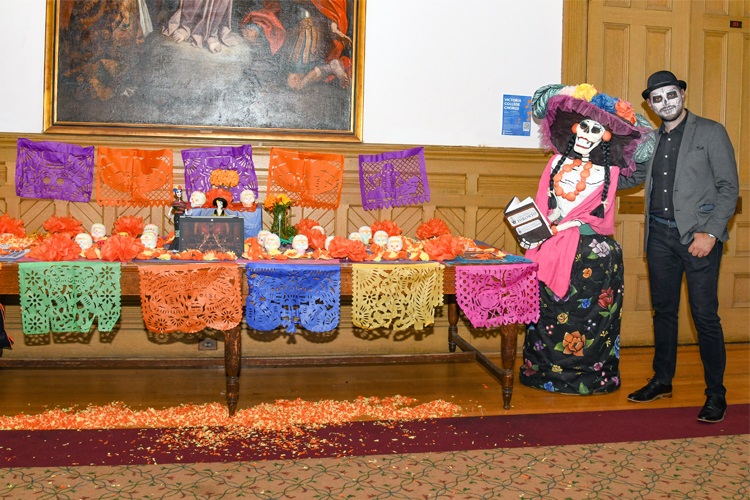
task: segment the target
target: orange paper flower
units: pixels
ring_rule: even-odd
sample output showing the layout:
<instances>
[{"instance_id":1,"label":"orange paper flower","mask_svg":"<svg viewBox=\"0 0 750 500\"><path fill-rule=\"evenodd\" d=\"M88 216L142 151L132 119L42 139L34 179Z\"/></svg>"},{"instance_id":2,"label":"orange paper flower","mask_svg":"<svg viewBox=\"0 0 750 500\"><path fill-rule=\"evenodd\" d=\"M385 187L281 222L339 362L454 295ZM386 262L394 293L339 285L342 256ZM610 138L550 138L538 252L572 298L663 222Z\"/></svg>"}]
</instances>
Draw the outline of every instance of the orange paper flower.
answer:
<instances>
[{"instance_id":1,"label":"orange paper flower","mask_svg":"<svg viewBox=\"0 0 750 500\"><path fill-rule=\"evenodd\" d=\"M101 256L102 260L111 261L128 261L132 260L145 249L144 245L137 239L131 236L116 234L108 238L103 244L101 250Z\"/></svg>"},{"instance_id":2,"label":"orange paper flower","mask_svg":"<svg viewBox=\"0 0 750 500\"><path fill-rule=\"evenodd\" d=\"M367 252L365 246L361 241L351 240L336 235L330 242L328 251L331 257L335 259L346 258L355 262L363 262L367 257Z\"/></svg>"},{"instance_id":3,"label":"orange paper flower","mask_svg":"<svg viewBox=\"0 0 750 500\"><path fill-rule=\"evenodd\" d=\"M143 232L144 226L144 218L130 215L125 215L118 218L115 222L112 229L112 234L127 233L129 236L136 237L140 236Z\"/></svg>"},{"instance_id":4,"label":"orange paper flower","mask_svg":"<svg viewBox=\"0 0 750 500\"><path fill-rule=\"evenodd\" d=\"M376 221L371 225L371 229L373 234L379 230L384 230L389 236L398 236L402 234L402 229L396 224L391 220L384 220L382 221Z\"/></svg>"},{"instance_id":5,"label":"orange paper flower","mask_svg":"<svg viewBox=\"0 0 750 500\"><path fill-rule=\"evenodd\" d=\"M24 222L21 220L12 218L8 214L0 215L0 234L11 234L22 238L26 236L26 233L24 227Z\"/></svg>"},{"instance_id":6,"label":"orange paper flower","mask_svg":"<svg viewBox=\"0 0 750 500\"><path fill-rule=\"evenodd\" d=\"M43 227L48 233L55 234L66 234L72 236L74 236L80 233L84 232L81 222L71 216L66 216L60 217L52 216L44 222Z\"/></svg>"},{"instance_id":7,"label":"orange paper flower","mask_svg":"<svg viewBox=\"0 0 750 500\"><path fill-rule=\"evenodd\" d=\"M634 125L636 122L636 118L635 113L630 103L626 101L619 100L615 104L615 111L616 115L620 117Z\"/></svg>"},{"instance_id":8,"label":"orange paper flower","mask_svg":"<svg viewBox=\"0 0 750 500\"><path fill-rule=\"evenodd\" d=\"M451 232L447 224L441 219L435 218L421 224L417 229L416 234L417 238L424 240L446 234L450 234Z\"/></svg>"},{"instance_id":9,"label":"orange paper flower","mask_svg":"<svg viewBox=\"0 0 750 500\"><path fill-rule=\"evenodd\" d=\"M307 234L312 228L316 226L320 226L319 222L315 220L305 218L301 220L294 226L297 230L298 234Z\"/></svg>"},{"instance_id":10,"label":"orange paper flower","mask_svg":"<svg viewBox=\"0 0 750 500\"><path fill-rule=\"evenodd\" d=\"M432 260L438 261L451 260L464 253L466 247L464 243L461 239L453 237L449 235L441 235L441 236L428 240L424 241L424 250L428 255L431 261Z\"/></svg>"},{"instance_id":11,"label":"orange paper flower","mask_svg":"<svg viewBox=\"0 0 750 500\"><path fill-rule=\"evenodd\" d=\"M51 235L39 244L31 249L27 256L31 258L43 261L65 261L76 260L79 256L81 252L81 248L69 235L60 233Z\"/></svg>"},{"instance_id":12,"label":"orange paper flower","mask_svg":"<svg viewBox=\"0 0 750 500\"><path fill-rule=\"evenodd\" d=\"M237 171L232 170L216 169L211 172L210 177L210 181L211 185L216 186L223 186L231 188L237 186L239 183L239 175Z\"/></svg>"}]
</instances>

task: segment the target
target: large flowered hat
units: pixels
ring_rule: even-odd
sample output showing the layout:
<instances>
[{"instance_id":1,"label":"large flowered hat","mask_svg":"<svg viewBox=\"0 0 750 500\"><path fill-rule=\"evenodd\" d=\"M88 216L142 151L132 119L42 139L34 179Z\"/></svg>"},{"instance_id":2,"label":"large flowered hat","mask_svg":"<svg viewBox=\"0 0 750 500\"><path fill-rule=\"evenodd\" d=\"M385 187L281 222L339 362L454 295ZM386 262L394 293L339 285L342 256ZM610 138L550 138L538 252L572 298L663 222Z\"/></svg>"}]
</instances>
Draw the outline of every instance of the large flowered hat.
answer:
<instances>
[{"instance_id":1,"label":"large flowered hat","mask_svg":"<svg viewBox=\"0 0 750 500\"><path fill-rule=\"evenodd\" d=\"M575 86L567 86L560 84L554 84L543 86L536 91L532 99L532 112L535 118L542 120L541 126L542 146L550 149L559 154L565 153L573 133L572 126L587 118L595 120L603 125L612 135L610 142L610 153L614 164L620 167L622 175L629 176L635 171L636 163L643 163L651 158L655 150L655 138L653 127L643 115L634 112L630 103L597 91L593 85L585 83ZM604 160L602 148L596 148L591 153L592 162L603 164Z\"/></svg>"}]
</instances>

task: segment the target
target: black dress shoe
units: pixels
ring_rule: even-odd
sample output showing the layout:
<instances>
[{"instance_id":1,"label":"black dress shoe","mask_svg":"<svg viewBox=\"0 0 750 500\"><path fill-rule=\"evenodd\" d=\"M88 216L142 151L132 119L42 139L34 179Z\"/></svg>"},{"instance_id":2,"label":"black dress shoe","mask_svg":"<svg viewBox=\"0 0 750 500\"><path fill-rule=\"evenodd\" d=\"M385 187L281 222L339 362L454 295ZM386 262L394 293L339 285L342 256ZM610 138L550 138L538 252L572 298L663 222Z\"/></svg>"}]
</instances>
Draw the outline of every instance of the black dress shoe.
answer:
<instances>
[{"instance_id":1,"label":"black dress shoe","mask_svg":"<svg viewBox=\"0 0 750 500\"><path fill-rule=\"evenodd\" d=\"M649 381L647 385L640 389L628 395L627 400L634 402L643 403L653 401L662 398L672 398L672 385L663 384L657 380L652 378Z\"/></svg>"},{"instance_id":2,"label":"black dress shoe","mask_svg":"<svg viewBox=\"0 0 750 500\"><path fill-rule=\"evenodd\" d=\"M708 396L706 402L699 413L697 420L702 422L711 423L717 423L723 421L725 417L727 406L725 398L718 396Z\"/></svg>"}]
</instances>

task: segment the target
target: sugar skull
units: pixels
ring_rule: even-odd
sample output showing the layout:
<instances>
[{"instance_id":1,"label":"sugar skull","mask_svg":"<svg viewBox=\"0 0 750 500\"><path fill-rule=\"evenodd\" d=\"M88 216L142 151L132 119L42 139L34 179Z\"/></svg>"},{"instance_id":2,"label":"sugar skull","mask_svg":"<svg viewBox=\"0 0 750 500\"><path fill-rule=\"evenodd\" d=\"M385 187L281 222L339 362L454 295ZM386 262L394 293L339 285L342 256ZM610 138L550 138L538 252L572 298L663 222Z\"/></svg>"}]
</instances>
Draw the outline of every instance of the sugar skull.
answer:
<instances>
[{"instance_id":1,"label":"sugar skull","mask_svg":"<svg viewBox=\"0 0 750 500\"><path fill-rule=\"evenodd\" d=\"M351 234L350 232L348 239L350 240L357 241L361 241L361 237L360 233L356 232L352 232Z\"/></svg>"},{"instance_id":2,"label":"sugar skull","mask_svg":"<svg viewBox=\"0 0 750 500\"><path fill-rule=\"evenodd\" d=\"M240 195L240 200L243 206L244 207L248 208L252 207L256 200L255 193L251 190L243 190Z\"/></svg>"},{"instance_id":3,"label":"sugar skull","mask_svg":"<svg viewBox=\"0 0 750 500\"><path fill-rule=\"evenodd\" d=\"M271 233L265 237L264 246L267 253L273 252L274 251L278 251L281 245L280 239L278 235Z\"/></svg>"},{"instance_id":4,"label":"sugar skull","mask_svg":"<svg viewBox=\"0 0 750 500\"><path fill-rule=\"evenodd\" d=\"M157 237L155 233L149 232L144 232L140 238L141 243L148 249L155 249L157 245Z\"/></svg>"},{"instance_id":5,"label":"sugar skull","mask_svg":"<svg viewBox=\"0 0 750 500\"><path fill-rule=\"evenodd\" d=\"M362 242L366 245L368 245L373 236L372 229L368 226L361 226L358 231L361 237Z\"/></svg>"},{"instance_id":6,"label":"sugar skull","mask_svg":"<svg viewBox=\"0 0 750 500\"><path fill-rule=\"evenodd\" d=\"M395 252L400 252L403 248L403 239L399 236L390 236L387 241L387 247L390 251Z\"/></svg>"},{"instance_id":7,"label":"sugar skull","mask_svg":"<svg viewBox=\"0 0 750 500\"><path fill-rule=\"evenodd\" d=\"M157 236L159 235L159 229L157 225L149 223L151 224L145 224L143 231L144 234L148 233L152 233Z\"/></svg>"},{"instance_id":8,"label":"sugar skull","mask_svg":"<svg viewBox=\"0 0 750 500\"><path fill-rule=\"evenodd\" d=\"M334 237L335 236L331 235L327 237L325 241L325 249L328 250L330 245L330 243L333 239Z\"/></svg>"},{"instance_id":9,"label":"sugar skull","mask_svg":"<svg viewBox=\"0 0 750 500\"><path fill-rule=\"evenodd\" d=\"M91 226L90 234L94 241L100 240L106 236L106 227L101 223L96 223Z\"/></svg>"},{"instance_id":10,"label":"sugar skull","mask_svg":"<svg viewBox=\"0 0 750 500\"><path fill-rule=\"evenodd\" d=\"M385 231L381 230L379 230L374 233L373 240L373 242L378 245L383 247L387 246L388 240L388 235Z\"/></svg>"},{"instance_id":11,"label":"sugar skull","mask_svg":"<svg viewBox=\"0 0 750 500\"><path fill-rule=\"evenodd\" d=\"M265 239L266 239L268 235L273 234L269 231L265 230L260 230L256 236L257 240L260 245L260 246L264 248L265 243Z\"/></svg>"},{"instance_id":12,"label":"sugar skull","mask_svg":"<svg viewBox=\"0 0 750 500\"><path fill-rule=\"evenodd\" d=\"M292 248L300 254L305 253L309 247L309 242L307 236L299 234L293 238L292 243Z\"/></svg>"},{"instance_id":13,"label":"sugar skull","mask_svg":"<svg viewBox=\"0 0 750 500\"><path fill-rule=\"evenodd\" d=\"M79 233L75 238L75 242L80 246L81 250L86 250L93 245L93 240L91 236L87 233Z\"/></svg>"},{"instance_id":14,"label":"sugar skull","mask_svg":"<svg viewBox=\"0 0 750 500\"><path fill-rule=\"evenodd\" d=\"M195 208L201 207L207 202L206 196L203 192L199 191L193 191L190 196L190 202L191 206Z\"/></svg>"}]
</instances>

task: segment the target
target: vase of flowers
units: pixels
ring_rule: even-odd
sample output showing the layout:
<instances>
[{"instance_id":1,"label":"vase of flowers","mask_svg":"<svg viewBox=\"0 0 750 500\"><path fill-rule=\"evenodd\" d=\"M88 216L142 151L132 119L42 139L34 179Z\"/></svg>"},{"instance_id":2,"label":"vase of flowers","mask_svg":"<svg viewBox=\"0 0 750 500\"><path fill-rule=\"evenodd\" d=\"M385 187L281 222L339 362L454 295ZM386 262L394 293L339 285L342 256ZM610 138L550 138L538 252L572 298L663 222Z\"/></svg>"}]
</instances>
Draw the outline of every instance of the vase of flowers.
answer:
<instances>
[{"instance_id":1,"label":"vase of flowers","mask_svg":"<svg viewBox=\"0 0 750 500\"><path fill-rule=\"evenodd\" d=\"M285 244L290 244L292 239L296 235L296 231L291 222L291 210L292 202L288 196L283 194L268 195L264 201L264 208L268 213L272 215L272 222L270 231L279 236L280 240Z\"/></svg>"}]
</instances>

